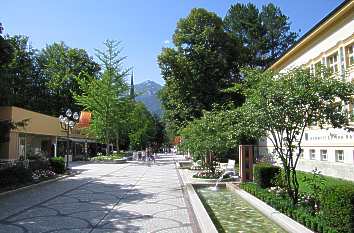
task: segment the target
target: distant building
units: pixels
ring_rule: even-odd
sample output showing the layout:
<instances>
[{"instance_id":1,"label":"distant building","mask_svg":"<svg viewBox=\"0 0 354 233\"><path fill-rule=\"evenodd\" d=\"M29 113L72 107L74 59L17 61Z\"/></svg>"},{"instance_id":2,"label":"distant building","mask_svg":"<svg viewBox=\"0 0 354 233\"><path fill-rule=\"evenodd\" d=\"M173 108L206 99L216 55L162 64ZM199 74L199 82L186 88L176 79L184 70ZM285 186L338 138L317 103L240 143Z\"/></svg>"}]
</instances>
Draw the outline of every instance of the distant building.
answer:
<instances>
[{"instance_id":1,"label":"distant building","mask_svg":"<svg viewBox=\"0 0 354 233\"><path fill-rule=\"evenodd\" d=\"M345 1L334 10L307 33L281 57L270 67L270 69L284 72L292 68L303 65L309 68L312 72L316 72L317 64L323 64L332 70L335 74L346 78L348 82L353 82L354 78L354 1ZM303 147L303 152L297 168L304 171L310 171L317 167L325 175L337 177L345 179L354 180L354 132L348 132L343 129L334 129L324 130L316 126L312 126L305 131L302 147ZM272 144L267 140L261 140L259 143L259 153L264 155L273 152ZM352 123L354 126L354 102L347 107L352 116Z\"/></svg>"},{"instance_id":2,"label":"distant building","mask_svg":"<svg viewBox=\"0 0 354 233\"><path fill-rule=\"evenodd\" d=\"M12 160L25 159L38 156L47 158L55 156L64 156L67 140L66 133L61 128L58 118L12 106L13 107L0 107L0 122L10 121L15 123L20 122L24 122L24 124L15 128L2 133L2 139L0 142L0 160ZM79 128L75 127L69 137L69 154L73 156L73 159L81 159L85 154L85 143L88 153L95 153L97 149L97 145L95 141L90 138Z\"/></svg>"},{"instance_id":3,"label":"distant building","mask_svg":"<svg viewBox=\"0 0 354 233\"><path fill-rule=\"evenodd\" d=\"M134 85L134 81L133 70L131 74L130 90L130 98L133 100L135 100L135 94Z\"/></svg>"}]
</instances>

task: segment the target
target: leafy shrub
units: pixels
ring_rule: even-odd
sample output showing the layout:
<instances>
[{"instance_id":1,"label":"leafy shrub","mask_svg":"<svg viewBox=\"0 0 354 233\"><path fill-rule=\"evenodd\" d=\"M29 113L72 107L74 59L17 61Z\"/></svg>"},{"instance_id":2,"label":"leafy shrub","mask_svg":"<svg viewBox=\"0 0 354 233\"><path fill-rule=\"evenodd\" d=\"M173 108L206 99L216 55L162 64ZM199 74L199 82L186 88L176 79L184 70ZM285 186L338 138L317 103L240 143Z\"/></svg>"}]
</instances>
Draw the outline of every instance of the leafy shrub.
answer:
<instances>
[{"instance_id":1,"label":"leafy shrub","mask_svg":"<svg viewBox=\"0 0 354 233\"><path fill-rule=\"evenodd\" d=\"M311 192L311 191L308 186L304 181L304 179L309 178L314 174L312 173L300 171L297 171L297 176L299 183L299 188L300 192L304 192L307 193ZM325 186L330 186L339 184L348 185L354 185L354 182L337 178L326 176L322 175L323 180L325 184Z\"/></svg>"},{"instance_id":2,"label":"leafy shrub","mask_svg":"<svg viewBox=\"0 0 354 233\"><path fill-rule=\"evenodd\" d=\"M277 175L280 174L281 169L278 167L270 165L272 164L263 163L259 163L254 166L254 181L263 188L267 188L273 186L272 182Z\"/></svg>"},{"instance_id":3,"label":"leafy shrub","mask_svg":"<svg viewBox=\"0 0 354 233\"><path fill-rule=\"evenodd\" d=\"M221 171L216 171L213 173L210 171L200 171L193 175L193 178L211 179L216 179L220 178L220 176L224 173ZM229 178L229 175L226 175L225 174L224 179Z\"/></svg>"},{"instance_id":4,"label":"leafy shrub","mask_svg":"<svg viewBox=\"0 0 354 233\"><path fill-rule=\"evenodd\" d=\"M339 183L328 186L328 185L324 187L321 197L321 211L324 219L327 225L337 230L338 233L354 233L354 185L350 183L347 184Z\"/></svg>"},{"instance_id":5,"label":"leafy shrub","mask_svg":"<svg viewBox=\"0 0 354 233\"><path fill-rule=\"evenodd\" d=\"M286 182L284 171L282 168L281 171L275 176L271 182L273 186L279 187L283 189L286 189Z\"/></svg>"},{"instance_id":6,"label":"leafy shrub","mask_svg":"<svg viewBox=\"0 0 354 233\"><path fill-rule=\"evenodd\" d=\"M354 233L353 228L351 229L354 219L352 218L350 223L350 218L348 215L344 216L350 208L353 212L353 202L351 202L351 206L345 211L343 211L344 207L340 204L346 203L349 205L349 201L338 200L337 205L332 205L332 210L327 203L324 207L324 201L321 201L322 205L322 209L318 214L314 214L311 208L305 203L300 203L294 208L289 197L288 196L276 195L276 193L270 191L262 188L258 185L254 183L244 183L239 186L246 191L260 199L269 205L307 227L315 232L324 233L345 233L343 232ZM331 196L332 189L327 190L325 187L326 192L323 193L323 198L326 199L326 197ZM346 198L352 197L352 201L354 200L354 192L352 189L352 195L345 195ZM332 201L326 200L331 203L336 202L337 194L336 197L331 197ZM339 205L341 209L336 209ZM344 194L343 196L340 198L344 198ZM340 190L344 192L345 190ZM337 220L341 219L341 221Z\"/></svg>"},{"instance_id":7,"label":"leafy shrub","mask_svg":"<svg viewBox=\"0 0 354 233\"><path fill-rule=\"evenodd\" d=\"M32 182L32 174L31 170L20 166L13 166L15 167L11 167L5 168L0 170L0 186L1 188L15 186Z\"/></svg>"},{"instance_id":8,"label":"leafy shrub","mask_svg":"<svg viewBox=\"0 0 354 233\"><path fill-rule=\"evenodd\" d=\"M53 171L58 174L63 174L65 171L65 162L63 157L52 157L50 160L50 165Z\"/></svg>"},{"instance_id":9,"label":"leafy shrub","mask_svg":"<svg viewBox=\"0 0 354 233\"><path fill-rule=\"evenodd\" d=\"M30 160L45 160L46 158L46 157L39 154L31 154L27 156L27 159Z\"/></svg>"},{"instance_id":10,"label":"leafy shrub","mask_svg":"<svg viewBox=\"0 0 354 233\"><path fill-rule=\"evenodd\" d=\"M316 212L320 207L320 197L325 184L325 181L323 177L317 169L318 168L315 168L312 173L312 175L305 176L302 181L306 186L308 190L307 192L309 196L310 197L308 202L314 212Z\"/></svg>"},{"instance_id":11,"label":"leafy shrub","mask_svg":"<svg viewBox=\"0 0 354 233\"><path fill-rule=\"evenodd\" d=\"M113 153L108 155L102 155L99 153L98 152L97 156L91 158L90 160L95 161L103 161L110 160L121 159L123 158L125 154L121 152L117 153Z\"/></svg>"}]
</instances>

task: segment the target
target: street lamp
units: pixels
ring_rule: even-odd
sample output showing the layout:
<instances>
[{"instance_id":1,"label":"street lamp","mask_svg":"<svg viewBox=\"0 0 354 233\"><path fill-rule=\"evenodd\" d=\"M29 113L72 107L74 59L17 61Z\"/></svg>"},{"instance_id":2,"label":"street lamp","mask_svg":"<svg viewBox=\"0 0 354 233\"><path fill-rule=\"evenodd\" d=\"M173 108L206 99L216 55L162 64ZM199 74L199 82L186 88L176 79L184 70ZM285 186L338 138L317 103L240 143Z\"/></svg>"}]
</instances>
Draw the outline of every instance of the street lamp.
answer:
<instances>
[{"instance_id":1,"label":"street lamp","mask_svg":"<svg viewBox=\"0 0 354 233\"><path fill-rule=\"evenodd\" d=\"M71 131L75 126L79 119L79 113L75 112L74 113L69 109L68 108L64 115L60 115L59 117L59 121L62 129L66 132L67 136L66 158L66 168L68 168L69 162L69 136L71 132Z\"/></svg>"}]
</instances>

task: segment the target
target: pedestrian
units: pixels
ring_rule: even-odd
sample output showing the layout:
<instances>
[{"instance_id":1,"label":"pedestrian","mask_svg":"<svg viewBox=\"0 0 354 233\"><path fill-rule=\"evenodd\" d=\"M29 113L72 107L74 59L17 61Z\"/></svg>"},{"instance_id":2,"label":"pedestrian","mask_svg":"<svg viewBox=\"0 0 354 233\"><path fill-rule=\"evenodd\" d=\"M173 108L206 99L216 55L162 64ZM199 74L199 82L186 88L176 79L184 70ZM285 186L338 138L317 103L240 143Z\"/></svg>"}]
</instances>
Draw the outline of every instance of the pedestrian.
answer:
<instances>
[{"instance_id":1,"label":"pedestrian","mask_svg":"<svg viewBox=\"0 0 354 233\"><path fill-rule=\"evenodd\" d=\"M152 149L150 146L148 149L148 154L149 160L152 160L155 164L155 158L153 154Z\"/></svg>"}]
</instances>

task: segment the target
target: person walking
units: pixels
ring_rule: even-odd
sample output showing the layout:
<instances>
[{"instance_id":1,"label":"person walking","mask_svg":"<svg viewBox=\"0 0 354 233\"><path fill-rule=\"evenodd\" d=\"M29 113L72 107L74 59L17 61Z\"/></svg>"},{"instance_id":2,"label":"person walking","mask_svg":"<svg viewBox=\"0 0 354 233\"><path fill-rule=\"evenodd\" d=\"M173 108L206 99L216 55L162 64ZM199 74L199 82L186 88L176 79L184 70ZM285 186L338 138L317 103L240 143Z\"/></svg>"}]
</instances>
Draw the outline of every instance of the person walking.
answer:
<instances>
[{"instance_id":1,"label":"person walking","mask_svg":"<svg viewBox=\"0 0 354 233\"><path fill-rule=\"evenodd\" d=\"M155 164L155 159L152 153L152 148L151 147L147 147L146 150L147 161L151 161L152 160Z\"/></svg>"}]
</instances>

